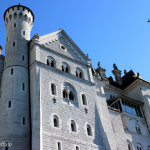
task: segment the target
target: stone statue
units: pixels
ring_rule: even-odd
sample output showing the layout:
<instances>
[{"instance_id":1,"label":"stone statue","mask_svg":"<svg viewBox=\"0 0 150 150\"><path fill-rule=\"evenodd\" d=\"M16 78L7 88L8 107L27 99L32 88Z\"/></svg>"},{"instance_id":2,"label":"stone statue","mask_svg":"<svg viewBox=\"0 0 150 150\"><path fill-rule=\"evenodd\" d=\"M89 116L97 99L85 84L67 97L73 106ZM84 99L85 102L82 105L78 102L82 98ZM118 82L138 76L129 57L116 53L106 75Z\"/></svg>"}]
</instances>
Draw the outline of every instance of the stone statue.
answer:
<instances>
[{"instance_id":1,"label":"stone statue","mask_svg":"<svg viewBox=\"0 0 150 150\"><path fill-rule=\"evenodd\" d=\"M100 69L101 65L100 67L100 62L98 62L98 66Z\"/></svg>"},{"instance_id":2,"label":"stone statue","mask_svg":"<svg viewBox=\"0 0 150 150\"><path fill-rule=\"evenodd\" d=\"M116 65L117 64L113 64L113 68L116 69L118 69Z\"/></svg>"},{"instance_id":3,"label":"stone statue","mask_svg":"<svg viewBox=\"0 0 150 150\"><path fill-rule=\"evenodd\" d=\"M125 75L127 73L125 69L124 72Z\"/></svg>"}]
</instances>

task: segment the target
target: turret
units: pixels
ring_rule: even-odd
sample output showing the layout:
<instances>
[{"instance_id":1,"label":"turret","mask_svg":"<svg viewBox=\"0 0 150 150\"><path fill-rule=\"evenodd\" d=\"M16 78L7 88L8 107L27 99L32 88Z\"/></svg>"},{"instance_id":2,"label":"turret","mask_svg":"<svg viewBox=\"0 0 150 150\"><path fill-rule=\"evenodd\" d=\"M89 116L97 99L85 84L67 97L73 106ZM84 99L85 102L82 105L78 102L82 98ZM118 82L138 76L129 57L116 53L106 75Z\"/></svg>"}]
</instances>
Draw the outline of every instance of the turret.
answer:
<instances>
[{"instance_id":1,"label":"turret","mask_svg":"<svg viewBox=\"0 0 150 150\"><path fill-rule=\"evenodd\" d=\"M29 110L30 112L29 103L29 84L28 51L28 47L27 43L29 42L30 38L30 31L31 31L34 19L34 16L31 10L28 8L19 4L8 8L4 14L5 26L7 31L6 40L5 53L4 70L2 76L1 92L0 107L1 112L0 115L1 120L0 123L0 128L3 130L0 130L0 141L11 143L11 149L16 149L29 150L31 142L30 133L30 115Z\"/></svg>"}]
</instances>

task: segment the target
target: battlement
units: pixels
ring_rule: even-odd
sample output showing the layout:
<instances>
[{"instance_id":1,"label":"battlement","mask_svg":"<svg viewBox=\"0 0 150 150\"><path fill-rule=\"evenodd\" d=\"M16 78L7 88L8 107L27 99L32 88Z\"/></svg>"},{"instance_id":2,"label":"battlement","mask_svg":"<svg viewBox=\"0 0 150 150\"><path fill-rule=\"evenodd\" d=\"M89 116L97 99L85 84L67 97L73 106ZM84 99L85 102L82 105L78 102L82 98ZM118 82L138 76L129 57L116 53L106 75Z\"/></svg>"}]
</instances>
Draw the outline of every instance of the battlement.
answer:
<instances>
[{"instance_id":1,"label":"battlement","mask_svg":"<svg viewBox=\"0 0 150 150\"><path fill-rule=\"evenodd\" d=\"M7 29L7 25L10 24L8 23L14 20L21 19L24 21L26 21L30 24L31 28L34 21L34 16L33 12L28 8L29 7L23 6L19 4L19 5L12 6L7 9L4 14L5 25Z\"/></svg>"}]
</instances>

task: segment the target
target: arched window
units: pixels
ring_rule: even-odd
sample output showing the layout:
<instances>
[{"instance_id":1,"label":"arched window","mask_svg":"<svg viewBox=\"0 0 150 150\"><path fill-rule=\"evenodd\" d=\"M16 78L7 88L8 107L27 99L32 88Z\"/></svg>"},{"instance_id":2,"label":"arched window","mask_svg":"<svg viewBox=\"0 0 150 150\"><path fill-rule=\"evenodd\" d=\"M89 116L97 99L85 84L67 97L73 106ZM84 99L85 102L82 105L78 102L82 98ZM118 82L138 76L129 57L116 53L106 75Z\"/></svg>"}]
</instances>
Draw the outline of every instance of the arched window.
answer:
<instances>
[{"instance_id":1,"label":"arched window","mask_svg":"<svg viewBox=\"0 0 150 150\"><path fill-rule=\"evenodd\" d=\"M12 15L10 13L9 18L10 22L12 19Z\"/></svg>"},{"instance_id":2,"label":"arched window","mask_svg":"<svg viewBox=\"0 0 150 150\"><path fill-rule=\"evenodd\" d=\"M62 71L69 73L69 65L67 63L63 62L62 65Z\"/></svg>"},{"instance_id":3,"label":"arched window","mask_svg":"<svg viewBox=\"0 0 150 150\"><path fill-rule=\"evenodd\" d=\"M76 126L75 121L71 120L71 131L76 132Z\"/></svg>"},{"instance_id":4,"label":"arched window","mask_svg":"<svg viewBox=\"0 0 150 150\"><path fill-rule=\"evenodd\" d=\"M128 148L128 150L132 150L132 146L130 141L127 140Z\"/></svg>"},{"instance_id":5,"label":"arched window","mask_svg":"<svg viewBox=\"0 0 150 150\"><path fill-rule=\"evenodd\" d=\"M83 105L87 105L87 103L86 98L84 94L82 94L82 101Z\"/></svg>"},{"instance_id":6,"label":"arched window","mask_svg":"<svg viewBox=\"0 0 150 150\"><path fill-rule=\"evenodd\" d=\"M54 127L59 127L59 120L57 116L55 114L53 118Z\"/></svg>"},{"instance_id":7,"label":"arched window","mask_svg":"<svg viewBox=\"0 0 150 150\"><path fill-rule=\"evenodd\" d=\"M74 100L73 92L71 90L69 94L69 99L72 100Z\"/></svg>"},{"instance_id":8,"label":"arched window","mask_svg":"<svg viewBox=\"0 0 150 150\"><path fill-rule=\"evenodd\" d=\"M63 98L67 98L67 93L65 89L63 91Z\"/></svg>"},{"instance_id":9,"label":"arched window","mask_svg":"<svg viewBox=\"0 0 150 150\"><path fill-rule=\"evenodd\" d=\"M76 67L76 72L75 72L77 77L82 78L83 78L83 73L81 69L77 68Z\"/></svg>"},{"instance_id":10,"label":"arched window","mask_svg":"<svg viewBox=\"0 0 150 150\"><path fill-rule=\"evenodd\" d=\"M52 83L51 86L51 94L56 95L56 88L55 84Z\"/></svg>"},{"instance_id":11,"label":"arched window","mask_svg":"<svg viewBox=\"0 0 150 150\"><path fill-rule=\"evenodd\" d=\"M50 67L55 67L55 61L52 57L48 57L47 60L47 65L52 66Z\"/></svg>"},{"instance_id":12,"label":"arched window","mask_svg":"<svg viewBox=\"0 0 150 150\"><path fill-rule=\"evenodd\" d=\"M141 134L141 129L139 125L140 124L135 124L136 133Z\"/></svg>"},{"instance_id":13,"label":"arched window","mask_svg":"<svg viewBox=\"0 0 150 150\"><path fill-rule=\"evenodd\" d=\"M19 19L22 19L22 13L19 14Z\"/></svg>"},{"instance_id":14,"label":"arched window","mask_svg":"<svg viewBox=\"0 0 150 150\"><path fill-rule=\"evenodd\" d=\"M142 145L138 143L137 146L137 150L143 150Z\"/></svg>"},{"instance_id":15,"label":"arched window","mask_svg":"<svg viewBox=\"0 0 150 150\"><path fill-rule=\"evenodd\" d=\"M92 136L91 126L89 125L87 125L87 134L88 136Z\"/></svg>"},{"instance_id":16,"label":"arched window","mask_svg":"<svg viewBox=\"0 0 150 150\"><path fill-rule=\"evenodd\" d=\"M62 95L63 93L63 98L65 98L72 101L76 101L76 97L75 99L76 95L76 91L74 87L70 84L69 83L65 83L64 82L63 87L62 93L63 91ZM66 101L66 100L65 99L65 101Z\"/></svg>"},{"instance_id":17,"label":"arched window","mask_svg":"<svg viewBox=\"0 0 150 150\"><path fill-rule=\"evenodd\" d=\"M15 12L14 14L14 19L18 18L17 17L17 14Z\"/></svg>"}]
</instances>

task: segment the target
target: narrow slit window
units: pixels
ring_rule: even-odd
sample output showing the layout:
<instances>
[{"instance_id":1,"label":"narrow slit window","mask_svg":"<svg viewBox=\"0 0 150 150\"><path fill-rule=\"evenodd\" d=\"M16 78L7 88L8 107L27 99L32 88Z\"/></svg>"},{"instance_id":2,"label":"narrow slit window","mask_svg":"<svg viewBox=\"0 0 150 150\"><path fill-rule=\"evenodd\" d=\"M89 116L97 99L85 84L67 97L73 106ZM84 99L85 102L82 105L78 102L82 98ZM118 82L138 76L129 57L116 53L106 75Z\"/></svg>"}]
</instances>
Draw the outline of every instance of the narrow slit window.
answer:
<instances>
[{"instance_id":1,"label":"narrow slit window","mask_svg":"<svg viewBox=\"0 0 150 150\"><path fill-rule=\"evenodd\" d=\"M26 60L25 59L25 56L23 54L22 56L22 61Z\"/></svg>"},{"instance_id":2,"label":"narrow slit window","mask_svg":"<svg viewBox=\"0 0 150 150\"><path fill-rule=\"evenodd\" d=\"M25 88L25 83L22 83L22 89L24 92Z\"/></svg>"},{"instance_id":3,"label":"narrow slit window","mask_svg":"<svg viewBox=\"0 0 150 150\"><path fill-rule=\"evenodd\" d=\"M15 42L13 42L13 47L15 47Z\"/></svg>"},{"instance_id":4,"label":"narrow slit window","mask_svg":"<svg viewBox=\"0 0 150 150\"><path fill-rule=\"evenodd\" d=\"M68 67L66 67L66 71L68 74L69 70Z\"/></svg>"},{"instance_id":5,"label":"narrow slit window","mask_svg":"<svg viewBox=\"0 0 150 150\"><path fill-rule=\"evenodd\" d=\"M51 94L56 95L56 87L52 82L51 87Z\"/></svg>"},{"instance_id":6,"label":"narrow slit window","mask_svg":"<svg viewBox=\"0 0 150 150\"><path fill-rule=\"evenodd\" d=\"M54 127L58 127L57 120L58 119L54 118Z\"/></svg>"},{"instance_id":7,"label":"narrow slit window","mask_svg":"<svg viewBox=\"0 0 150 150\"><path fill-rule=\"evenodd\" d=\"M11 108L11 101L9 101L8 104L8 108Z\"/></svg>"},{"instance_id":8,"label":"narrow slit window","mask_svg":"<svg viewBox=\"0 0 150 150\"><path fill-rule=\"evenodd\" d=\"M25 117L23 117L23 121L22 119L23 122L23 125L25 125Z\"/></svg>"},{"instance_id":9,"label":"narrow slit window","mask_svg":"<svg viewBox=\"0 0 150 150\"><path fill-rule=\"evenodd\" d=\"M13 75L13 68L11 68L11 75Z\"/></svg>"},{"instance_id":10,"label":"narrow slit window","mask_svg":"<svg viewBox=\"0 0 150 150\"><path fill-rule=\"evenodd\" d=\"M16 28L16 23L14 23L14 28Z\"/></svg>"},{"instance_id":11,"label":"narrow slit window","mask_svg":"<svg viewBox=\"0 0 150 150\"><path fill-rule=\"evenodd\" d=\"M58 150L61 150L61 145L59 141L58 144Z\"/></svg>"},{"instance_id":12,"label":"narrow slit window","mask_svg":"<svg viewBox=\"0 0 150 150\"><path fill-rule=\"evenodd\" d=\"M25 36L25 31L23 31L23 35Z\"/></svg>"}]
</instances>

